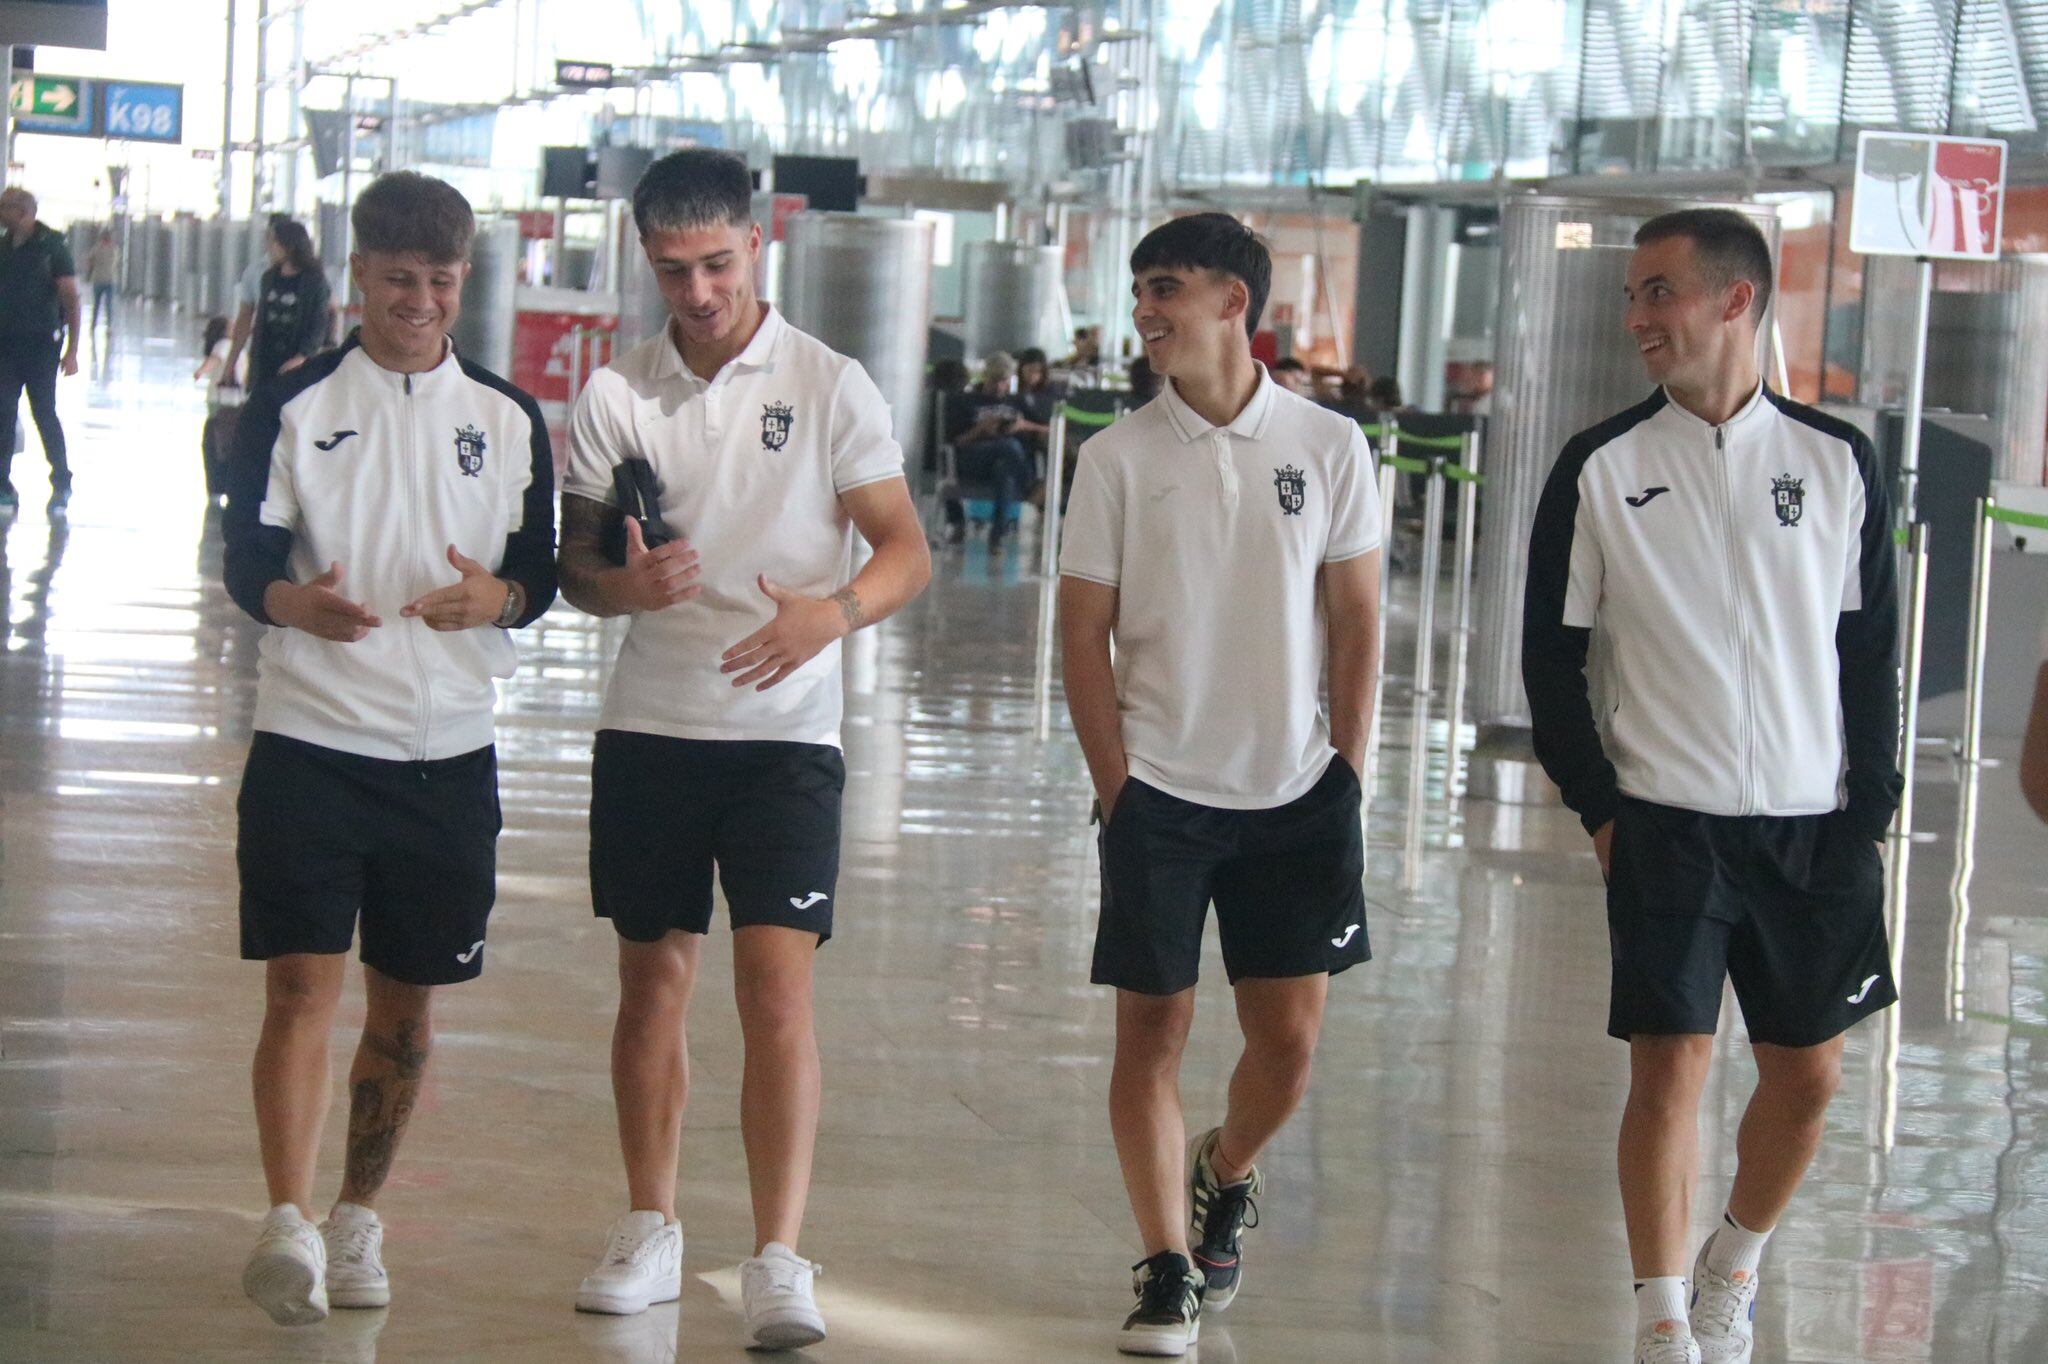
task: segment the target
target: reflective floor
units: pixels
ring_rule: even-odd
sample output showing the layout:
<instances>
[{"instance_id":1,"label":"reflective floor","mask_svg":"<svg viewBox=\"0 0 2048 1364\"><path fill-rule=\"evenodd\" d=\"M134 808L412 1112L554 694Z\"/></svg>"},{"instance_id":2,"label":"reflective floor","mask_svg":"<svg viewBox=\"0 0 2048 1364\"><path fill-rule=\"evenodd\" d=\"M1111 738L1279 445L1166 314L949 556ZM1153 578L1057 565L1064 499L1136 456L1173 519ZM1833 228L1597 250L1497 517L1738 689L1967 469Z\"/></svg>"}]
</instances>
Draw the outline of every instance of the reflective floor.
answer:
<instances>
[{"instance_id":1,"label":"reflective floor","mask_svg":"<svg viewBox=\"0 0 2048 1364\"><path fill-rule=\"evenodd\" d=\"M501 701L502 883L484 978L443 994L429 1084L384 1201L395 1305L290 1332L241 1298L238 1273L263 1208L246 1071L260 1010L260 969L236 960L233 797L249 729L257 632L219 587L219 522L201 507L195 324L136 310L91 375L62 384L79 485L69 521L46 519L35 438L16 469L25 510L5 531L0 711L0 1360L695 1360L738 1356L737 1261L751 1249L737 1114L739 1055L723 929L713 934L691 1022L695 1083L684 1142L685 1296L638 1319L578 1317L568 1304L622 1203L606 1068L614 980L611 931L590 916L584 871L588 744L615 631L561 606L524 640L524 667ZM827 1267L818 1292L833 1335L806 1357L844 1361L1106 1361L1138 1251L1106 1127L1111 998L1086 983L1096 885L1084 769L1055 705L1050 739L1035 736L1035 566L969 548L946 552L929 595L867 638L849 668L847 837L839 928L819 970L827 1102L804 1250ZM1625 1358L1632 1316L1611 1149L1625 1083L1625 1051L1603 1036L1607 952L1596 870L1568 813L1448 798L1440 721L1411 777L1413 584L1405 583L1390 638L1393 698L1371 822L1374 962L1336 983L1313 1094L1274 1147L1244 1295L1204 1326L1200 1361L1605 1361ZM1992 736L1966 899L1952 893L1960 785L1946 760L1923 764L1919 806L1936 839L1913 854L1900 1010L1856 1032L1825 1149L1766 1258L1757 1360L2048 1361L2048 1004L2047 845L2011 778L2014 737ZM1717 1213L1752 1072L1731 1006L1707 1100L1701 1231ZM1184 1083L1193 1121L1215 1120L1236 1036L1212 943ZM345 1109L336 1097L323 1158L324 1193L338 1180ZM361 1010L354 985L334 1048L343 1068Z\"/></svg>"}]
</instances>

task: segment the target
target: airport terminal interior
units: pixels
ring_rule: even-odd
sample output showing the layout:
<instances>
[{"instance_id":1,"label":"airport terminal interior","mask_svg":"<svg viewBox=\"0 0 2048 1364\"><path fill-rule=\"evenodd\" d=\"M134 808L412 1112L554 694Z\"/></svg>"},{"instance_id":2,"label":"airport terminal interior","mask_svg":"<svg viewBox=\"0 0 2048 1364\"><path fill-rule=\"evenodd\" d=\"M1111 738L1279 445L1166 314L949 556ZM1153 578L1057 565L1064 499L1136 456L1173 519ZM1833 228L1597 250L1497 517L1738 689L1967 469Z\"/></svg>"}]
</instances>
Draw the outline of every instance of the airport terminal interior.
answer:
<instances>
[{"instance_id":1,"label":"airport terminal interior","mask_svg":"<svg viewBox=\"0 0 2048 1364\"><path fill-rule=\"evenodd\" d=\"M1363 812L1372 961L1333 978L1311 1088L1268 1149L1241 1297L1201 1323L1202 1364L1588 1364L1629 1359L1635 1313L1615 1162L1630 1048L1606 1036L1611 944L1592 844L1535 759L1520 660L1527 548L1541 487L1568 437L1651 393L1621 310L1634 230L1675 207L1735 206L1772 246L1777 288L1758 342L1764 382L1865 432L1898 502L1906 802L1885 847L1884 914L1900 1002L1853 1027L1818 1155L1767 1248L1755 1363L2039 1364L2048 1358L2048 834L2018 779L2048 600L2048 7L2044 0L1072 0L0 0L0 44L11 45L6 173L75 257L84 335L54 397L73 476L63 498L23 402L0 565L0 1361L690 1361L743 1358L741 1262L756 1252L741 1132L732 932L715 918L689 1017L692 1088L681 1143L682 1296L631 1316L573 1311L577 1285L625 1205L608 1056L619 985L614 929L591 911L592 736L627 625L559 602L525 629L495 707L503 828L483 976L436 992L434 1058L381 1202L392 1304L283 1328L244 1298L240 1274L267 1207L249 1080L265 975L238 947L237 807L266 629L229 599L206 442L240 396L200 373L278 214L304 224L334 298L326 343L353 325L351 204L381 172L412 168L454 184L478 216L455 348L532 395L564 461L570 410L597 371L669 322L628 205L653 159L688 145L732 150L754 171L760 297L869 373L887 405L934 568L921 597L845 643L843 846L835 933L815 966L824 1102L803 1243L830 1335L795 1359L1040 1364L1113 1359L1140 1244L1107 1118L1116 993L1089 981L1100 894L1090 778L1063 697L1056 581L1064 482L1080 445L1151 398L1126 261L1148 229L1195 209L1236 213L1270 246L1273 287L1251 349L1279 381L1366 428L1385 500L1382 666ZM1717 1224L1756 1067L1730 991L1703 1095L1692 1242ZM1212 929L1181 1081L1191 1134L1218 1122L1241 1040ZM1017 506L957 444L953 400L974 385L1046 420ZM340 1178L363 979L350 964L317 1195Z\"/></svg>"}]
</instances>

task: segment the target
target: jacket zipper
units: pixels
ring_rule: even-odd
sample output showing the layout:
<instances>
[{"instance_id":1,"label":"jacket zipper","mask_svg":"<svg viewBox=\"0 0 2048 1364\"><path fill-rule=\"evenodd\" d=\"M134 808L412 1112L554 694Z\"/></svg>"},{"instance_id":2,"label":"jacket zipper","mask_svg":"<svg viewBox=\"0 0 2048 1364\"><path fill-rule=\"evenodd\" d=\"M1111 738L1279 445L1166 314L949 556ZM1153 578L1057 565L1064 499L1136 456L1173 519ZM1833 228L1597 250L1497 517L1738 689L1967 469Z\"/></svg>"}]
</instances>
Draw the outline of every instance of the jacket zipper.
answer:
<instances>
[{"instance_id":1,"label":"jacket zipper","mask_svg":"<svg viewBox=\"0 0 2048 1364\"><path fill-rule=\"evenodd\" d=\"M410 495L409 530L411 562L420 563L422 535L421 521L422 486L416 447L416 416L413 379L409 373L402 376L406 415L404 451ZM427 755L427 740L431 727L431 692L430 681L420 649L419 630L425 627L415 620L407 635L419 696L419 712L413 745L415 761L425 762Z\"/></svg>"},{"instance_id":2,"label":"jacket zipper","mask_svg":"<svg viewBox=\"0 0 2048 1364\"><path fill-rule=\"evenodd\" d=\"M1738 566L1736 529L1733 518L1732 469L1725 442L1725 427L1715 427L1714 437L1719 473L1732 627L1735 635L1734 650L1738 684L1739 727L1740 742L1739 811L1745 814L1754 813L1754 788L1752 777L1754 738L1754 710L1750 672L1748 634Z\"/></svg>"}]
</instances>

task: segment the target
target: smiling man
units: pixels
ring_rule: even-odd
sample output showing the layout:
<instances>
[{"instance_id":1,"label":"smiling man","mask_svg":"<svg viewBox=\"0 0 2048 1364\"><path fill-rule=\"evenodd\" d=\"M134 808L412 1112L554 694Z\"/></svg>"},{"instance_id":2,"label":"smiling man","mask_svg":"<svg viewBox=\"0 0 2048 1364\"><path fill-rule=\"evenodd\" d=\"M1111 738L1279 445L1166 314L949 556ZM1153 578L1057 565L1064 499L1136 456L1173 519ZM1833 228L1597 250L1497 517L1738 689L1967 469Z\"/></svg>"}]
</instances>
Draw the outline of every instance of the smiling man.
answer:
<instances>
[{"instance_id":1,"label":"smiling man","mask_svg":"<svg viewBox=\"0 0 2048 1364\"><path fill-rule=\"evenodd\" d=\"M1896 1001L1885 930L1879 848L1897 804L1896 599L1888 496L1868 439L1848 425L1769 391L1760 380L1757 337L1775 276L1762 232L1738 211L1706 208L1655 217L1640 228L1627 274L1625 320L1657 393L1568 442L1545 486L1532 534L1524 616L1524 672L1538 756L1593 839L1606 891L1613 974L1608 1033L1630 1044L1631 1082L1618 1145L1621 1193L1636 1286L1638 1364L1729 1364L1750 1359L1760 1254L1817 1149L1849 1026ZM1722 1219L1685 1276L1689 1210L1698 1172L1697 1112L1726 980L1733 980L1759 1075L1737 1138L1738 1167Z\"/></svg>"},{"instance_id":2,"label":"smiling man","mask_svg":"<svg viewBox=\"0 0 2048 1364\"><path fill-rule=\"evenodd\" d=\"M745 1048L739 1115L752 1192L756 1254L740 1267L747 1340L752 1347L797 1348L825 1336L811 1288L815 1266L797 1255L822 1089L812 1017L813 959L833 930L843 784L841 638L902 608L929 580L929 556L881 394L859 365L795 329L754 294L760 240L745 163L725 153L691 149L657 160L634 191L634 221L672 316L667 327L593 376L573 412L560 568L565 596L592 615L631 617L605 699L593 758L590 867L595 911L617 930L621 994L612 1047L612 1077L630 1202L575 1300L580 1310L628 1315L679 1296L683 1237L676 1214L679 1135L689 1080L684 1021L718 878L731 913L736 1000ZM873 548L872 560L853 574L855 532Z\"/></svg>"},{"instance_id":3,"label":"smiling man","mask_svg":"<svg viewBox=\"0 0 2048 1364\"><path fill-rule=\"evenodd\" d=\"M383 1307L391 1297L374 1205L418 1097L432 1038L432 989L481 974L500 820L493 735L494 679L511 675L517 659L507 631L540 617L555 596L553 463L545 425L530 396L455 354L446 334L457 318L474 222L466 200L442 181L402 171L378 178L354 205L352 273L364 300L361 327L341 348L318 355L253 394L239 424L226 523L226 585L235 602L269 629L262 640L253 738L238 802L242 956L266 962L266 1006L252 1074L261 1153L272 1208L244 1272L244 1291L282 1325L319 1321L331 1307ZM328 1041L358 920L367 996L365 1025L351 1072L346 1168L338 1202L317 1229L309 1220L319 1140L329 1099Z\"/></svg>"},{"instance_id":4,"label":"smiling man","mask_svg":"<svg viewBox=\"0 0 2048 1364\"><path fill-rule=\"evenodd\" d=\"M1358 424L1281 388L1251 356L1250 342L1269 290L1271 255L1251 229L1224 213L1182 216L1148 233L1132 254L1135 329L1165 386L1159 397L1083 445L1069 505L1060 594L1066 698L1099 802L1102 901L1091 980L1116 989L1116 1042L1109 1097L1112 1131L1144 1253L1134 1269L1137 1301L1117 1337L1122 1352L1179 1357L1198 1339L1200 1313L1227 1307L1241 1284L1241 1241L1264 1181L1255 1161L1304 1096L1331 976L1367 959L1360 778L1376 680L1380 512L1371 460ZM1177 1075L1192 1016L1205 922L1212 901L1245 1046L1232 1078L1222 1123L1187 1141Z\"/></svg>"}]
</instances>

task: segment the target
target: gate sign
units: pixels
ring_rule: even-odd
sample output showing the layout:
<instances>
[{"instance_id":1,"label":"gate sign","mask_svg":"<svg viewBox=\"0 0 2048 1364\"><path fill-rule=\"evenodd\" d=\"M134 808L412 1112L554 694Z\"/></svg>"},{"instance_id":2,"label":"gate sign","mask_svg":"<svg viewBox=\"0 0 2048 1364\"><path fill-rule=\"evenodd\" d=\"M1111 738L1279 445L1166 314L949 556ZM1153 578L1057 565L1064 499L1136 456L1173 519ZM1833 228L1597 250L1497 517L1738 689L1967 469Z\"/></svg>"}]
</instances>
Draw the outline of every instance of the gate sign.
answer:
<instances>
[{"instance_id":1,"label":"gate sign","mask_svg":"<svg viewBox=\"0 0 2048 1364\"><path fill-rule=\"evenodd\" d=\"M104 81L102 133L106 138L177 144L182 141L182 85L138 82Z\"/></svg>"},{"instance_id":2,"label":"gate sign","mask_svg":"<svg viewBox=\"0 0 2048 1364\"><path fill-rule=\"evenodd\" d=\"M1956 260L1996 260L2000 253L2008 146L2001 140L1866 131L1859 134L1850 246L1858 253Z\"/></svg>"}]
</instances>

